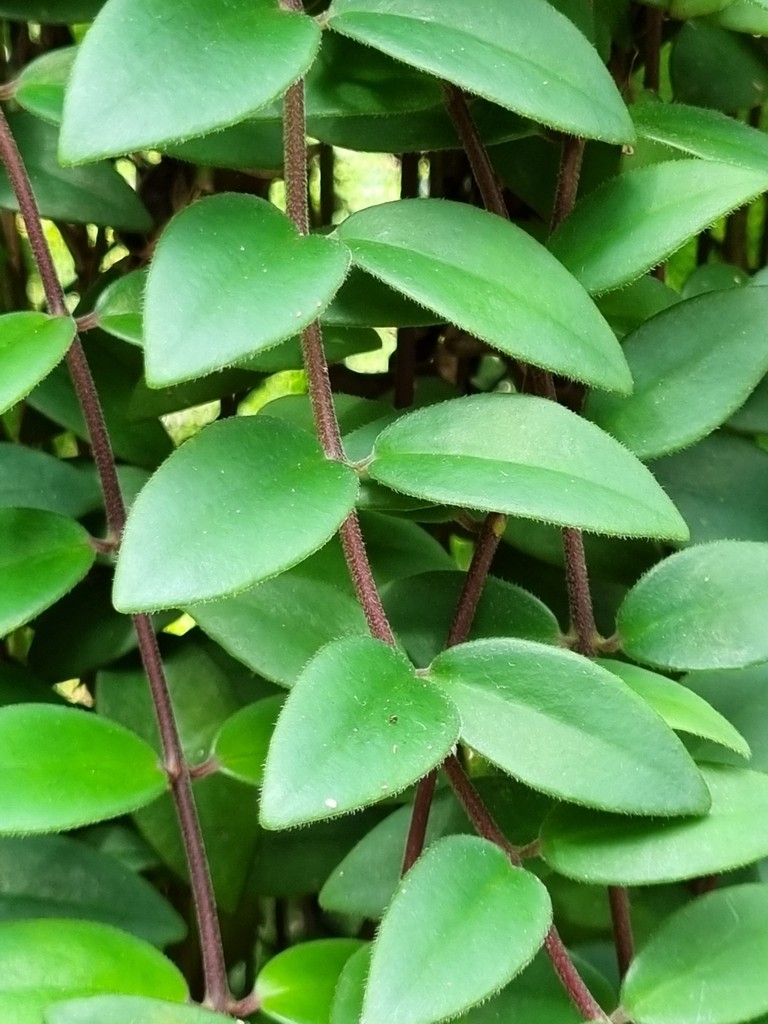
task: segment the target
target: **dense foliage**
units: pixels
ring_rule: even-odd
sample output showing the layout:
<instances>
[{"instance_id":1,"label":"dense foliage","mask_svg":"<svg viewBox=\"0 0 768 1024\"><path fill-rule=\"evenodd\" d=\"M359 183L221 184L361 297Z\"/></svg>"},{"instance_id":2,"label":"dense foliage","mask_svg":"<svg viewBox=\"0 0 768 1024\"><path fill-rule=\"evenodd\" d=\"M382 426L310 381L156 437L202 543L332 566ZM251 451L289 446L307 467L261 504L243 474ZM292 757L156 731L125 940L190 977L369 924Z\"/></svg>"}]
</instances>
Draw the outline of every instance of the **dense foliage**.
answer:
<instances>
[{"instance_id":1,"label":"dense foliage","mask_svg":"<svg viewBox=\"0 0 768 1024\"><path fill-rule=\"evenodd\" d=\"M752 0L333 0L80 0L0 0L0 637L0 1017L5 1024L214 1024L234 1018L294 1024L579 1024L725 1024L768 1019L768 386L768 139L761 126L768 76L768 1ZM398 168L401 196L390 201L363 168Z\"/></svg>"}]
</instances>

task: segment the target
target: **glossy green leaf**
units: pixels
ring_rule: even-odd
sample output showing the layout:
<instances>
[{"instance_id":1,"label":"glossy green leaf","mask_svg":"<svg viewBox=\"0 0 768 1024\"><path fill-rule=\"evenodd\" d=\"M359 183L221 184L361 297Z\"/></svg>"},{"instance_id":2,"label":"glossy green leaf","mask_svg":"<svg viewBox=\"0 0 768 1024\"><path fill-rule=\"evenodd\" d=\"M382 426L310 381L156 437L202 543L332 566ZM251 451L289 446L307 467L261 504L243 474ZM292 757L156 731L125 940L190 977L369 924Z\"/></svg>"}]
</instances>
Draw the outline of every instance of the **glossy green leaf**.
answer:
<instances>
[{"instance_id":1,"label":"glossy green leaf","mask_svg":"<svg viewBox=\"0 0 768 1024\"><path fill-rule=\"evenodd\" d=\"M441 763L459 736L459 719L452 701L435 688L418 679L412 666L400 652L371 637L351 637L328 644L307 666L291 692L277 722L265 766L260 817L265 828L277 829L334 816L374 803L406 788Z\"/></svg>"},{"instance_id":2,"label":"glossy green leaf","mask_svg":"<svg viewBox=\"0 0 768 1024\"><path fill-rule=\"evenodd\" d=\"M99 295L93 311L98 317L100 327L108 333L127 342L139 345L143 344L143 309L145 296L147 272L144 268L121 276L109 284Z\"/></svg>"},{"instance_id":3,"label":"glossy green leaf","mask_svg":"<svg viewBox=\"0 0 768 1024\"><path fill-rule=\"evenodd\" d=\"M322 321L330 325L345 327L376 327L427 326L443 322L441 315L425 308L376 278L353 266L343 285L321 317Z\"/></svg>"},{"instance_id":4,"label":"glossy green leaf","mask_svg":"<svg viewBox=\"0 0 768 1024\"><path fill-rule=\"evenodd\" d=\"M730 887L701 897L680 910L665 922L639 952L630 967L621 991L622 1004L637 1024L689 1024L695 1019L698 1024L736 1024L768 1012L768 986L763 968L764 958L768 953L768 885L749 884Z\"/></svg>"},{"instance_id":5,"label":"glossy green leaf","mask_svg":"<svg viewBox=\"0 0 768 1024\"><path fill-rule=\"evenodd\" d=\"M101 495L97 480L86 471L72 464L71 460L62 460L37 449L0 441L0 508L31 508L45 510L78 519L101 505Z\"/></svg>"},{"instance_id":6,"label":"glossy green leaf","mask_svg":"<svg viewBox=\"0 0 768 1024\"><path fill-rule=\"evenodd\" d=\"M335 538L321 550L292 569L236 596L195 606L191 611L201 628L235 657L263 676L290 687L310 659L326 644L343 636L368 634L369 629L352 585L339 540ZM366 512L359 516L375 579L379 587L385 587L394 580L416 573L453 568L455 564L448 553L427 533L415 524L389 516Z\"/></svg>"},{"instance_id":7,"label":"glossy green leaf","mask_svg":"<svg viewBox=\"0 0 768 1024\"><path fill-rule=\"evenodd\" d=\"M22 704L0 709L0 757L5 784L0 795L0 833L5 834L60 831L126 813L152 801L167 788L167 778L153 750L133 733L85 711L45 704Z\"/></svg>"},{"instance_id":8,"label":"glossy green leaf","mask_svg":"<svg viewBox=\"0 0 768 1024\"><path fill-rule=\"evenodd\" d=\"M255 988L263 1013L280 1024L328 1024L331 1004L338 978L344 966L351 956L365 945L358 939L334 938L304 942L284 950L267 962L258 975Z\"/></svg>"},{"instance_id":9,"label":"glossy green leaf","mask_svg":"<svg viewBox=\"0 0 768 1024\"><path fill-rule=\"evenodd\" d=\"M655 477L681 512L690 530L690 543L697 544L724 539L768 542L768 518L763 513L768 504L768 454L749 439L734 436L724 431L716 431L691 448L655 461L651 467Z\"/></svg>"},{"instance_id":10,"label":"glossy green leaf","mask_svg":"<svg viewBox=\"0 0 768 1024\"><path fill-rule=\"evenodd\" d=\"M18 312L0 316L0 382L0 412L5 412L29 393L65 355L75 333L75 322L69 317L50 317L43 313L29 312Z\"/></svg>"},{"instance_id":11,"label":"glossy green leaf","mask_svg":"<svg viewBox=\"0 0 768 1024\"><path fill-rule=\"evenodd\" d=\"M187 380L241 360L290 337L317 318L347 275L348 255L345 247L327 236L302 237L284 214L267 202L252 196L226 194L207 198L183 210L166 229L158 245L147 279L144 325L146 372L148 384L158 387Z\"/></svg>"},{"instance_id":12,"label":"glossy green leaf","mask_svg":"<svg viewBox=\"0 0 768 1024\"><path fill-rule=\"evenodd\" d=\"M705 812L710 801L701 776L678 738L638 696L599 666L571 652L522 640L500 638L476 641L454 647L436 657L427 677L446 691L460 709L462 740L508 773L536 789L578 804L642 815L673 815Z\"/></svg>"},{"instance_id":13,"label":"glossy green leaf","mask_svg":"<svg viewBox=\"0 0 768 1024\"><path fill-rule=\"evenodd\" d=\"M683 678L684 685L711 705L731 723L747 741L751 749L750 767L755 771L768 772L768 666L764 663L745 669L690 673ZM711 742L702 741L692 746L692 754L699 760L713 761L744 767L744 762L741 756Z\"/></svg>"},{"instance_id":14,"label":"glossy green leaf","mask_svg":"<svg viewBox=\"0 0 768 1024\"><path fill-rule=\"evenodd\" d=\"M425 667L444 647L466 575L458 571L443 571L416 575L393 583L384 594L384 606L400 643L417 666ZM495 636L516 636L545 643L557 643L560 631L555 616L542 602L522 588L495 577L488 577L478 604L468 639Z\"/></svg>"},{"instance_id":15,"label":"glossy green leaf","mask_svg":"<svg viewBox=\"0 0 768 1024\"><path fill-rule=\"evenodd\" d=\"M27 64L18 76L14 97L20 106L39 117L54 124L60 124L61 118L65 86L71 71L76 53L76 47L62 47L44 53Z\"/></svg>"},{"instance_id":16,"label":"glossy green leaf","mask_svg":"<svg viewBox=\"0 0 768 1024\"><path fill-rule=\"evenodd\" d=\"M321 546L333 534L354 505L358 479L350 468L325 458L318 442L297 428L265 416L228 419L209 426L178 449L142 490L129 515L116 570L114 604L121 611L149 610L192 603L231 594L292 566Z\"/></svg>"},{"instance_id":17,"label":"glossy green leaf","mask_svg":"<svg viewBox=\"0 0 768 1024\"><path fill-rule=\"evenodd\" d=\"M546 890L536 877L512 866L504 853L491 843L473 836L455 836L441 840L428 850L406 875L384 917L374 946L360 1024L376 1024L384 1019L396 1024L427 1024L455 1016L498 991L527 965L543 942L551 923L551 907Z\"/></svg>"},{"instance_id":18,"label":"glossy green leaf","mask_svg":"<svg viewBox=\"0 0 768 1024\"><path fill-rule=\"evenodd\" d=\"M45 1012L45 1024L103 1024L107 1021L111 1024L197 1024L225 1024L232 1021L231 1017L211 1012L200 1007L135 996L94 996L89 998L69 1000L55 1004Z\"/></svg>"},{"instance_id":19,"label":"glossy green leaf","mask_svg":"<svg viewBox=\"0 0 768 1024\"><path fill-rule=\"evenodd\" d=\"M632 140L632 126L620 97L596 52L570 21L541 0L533 0L523 8L496 0L485 8L481 19L460 0L420 0L416 3L397 0L336 0L331 12L330 27L438 77L544 124L579 135L624 143Z\"/></svg>"},{"instance_id":20,"label":"glossy green leaf","mask_svg":"<svg viewBox=\"0 0 768 1024\"><path fill-rule=\"evenodd\" d=\"M353 262L400 292L504 352L578 380L627 393L632 382L615 337L585 292L543 247L522 230L499 217L465 204L421 199L376 205L351 216L336 232L351 249ZM518 268L513 276L506 271L511 264Z\"/></svg>"},{"instance_id":21,"label":"glossy green leaf","mask_svg":"<svg viewBox=\"0 0 768 1024\"><path fill-rule=\"evenodd\" d=\"M369 470L372 477L391 488L441 503L506 513L607 534L685 539L688 531L676 510L644 467L603 431L555 403L528 395L479 395L432 406L404 416L378 436Z\"/></svg>"},{"instance_id":22,"label":"glossy green leaf","mask_svg":"<svg viewBox=\"0 0 768 1024\"><path fill-rule=\"evenodd\" d=\"M768 611L768 595L765 588L765 575L768 570L768 543L719 541L689 548L664 560L643 577L627 595L618 613L617 624L623 650L634 659L656 666L679 670L737 668L768 660L768 636L762 626Z\"/></svg>"},{"instance_id":23,"label":"glossy green leaf","mask_svg":"<svg viewBox=\"0 0 768 1024\"><path fill-rule=\"evenodd\" d=\"M173 158L213 168L223 167L251 171L255 168L265 175L282 171L284 157L282 121L264 123L260 121L250 119L179 144L163 146L163 151Z\"/></svg>"},{"instance_id":24,"label":"glossy green leaf","mask_svg":"<svg viewBox=\"0 0 768 1024\"><path fill-rule=\"evenodd\" d=\"M684 159L642 167L625 173L601 186L582 201L552 236L550 246L553 253L589 292L600 293L627 284L655 265L665 260L689 239L721 217L755 198L768 188L768 172L709 160Z\"/></svg>"},{"instance_id":25,"label":"glossy green leaf","mask_svg":"<svg viewBox=\"0 0 768 1024\"><path fill-rule=\"evenodd\" d=\"M712 796L711 810L703 816L671 820L643 820L561 806L555 808L544 822L540 838L543 857L550 866L564 875L593 884L638 885L665 883L723 872L754 862L768 855L768 778L761 773L724 765L704 765L701 770Z\"/></svg>"},{"instance_id":26,"label":"glossy green leaf","mask_svg":"<svg viewBox=\"0 0 768 1024\"><path fill-rule=\"evenodd\" d=\"M242 708L226 721L219 730L213 744L212 753L220 771L242 781L258 786L262 783L267 752L277 719L283 704L283 698L277 694Z\"/></svg>"},{"instance_id":27,"label":"glossy green leaf","mask_svg":"<svg viewBox=\"0 0 768 1024\"><path fill-rule=\"evenodd\" d=\"M67 162L76 163L181 141L239 121L281 94L308 68L319 45L319 28L312 20L281 9L276 0L216 0L215 5L199 0L111 0L97 18L79 50L65 98L61 143L62 156ZM206 90L199 91L201 44L205 47ZM157 76L157 67L164 68L163 76Z\"/></svg>"},{"instance_id":28,"label":"glossy green leaf","mask_svg":"<svg viewBox=\"0 0 768 1024\"><path fill-rule=\"evenodd\" d=\"M0 5L0 16L15 20L49 23L71 23L88 21L96 15L105 0L4 0Z\"/></svg>"},{"instance_id":29,"label":"glossy green leaf","mask_svg":"<svg viewBox=\"0 0 768 1024\"><path fill-rule=\"evenodd\" d=\"M41 213L44 217L83 224L93 223L142 233L151 230L152 219L137 195L110 163L100 162L86 168L70 168L59 165L57 154L58 132L55 127L24 111L8 114L9 123L26 166ZM0 167L0 207L18 211L18 203L6 171Z\"/></svg>"},{"instance_id":30,"label":"glossy green leaf","mask_svg":"<svg viewBox=\"0 0 768 1024\"><path fill-rule=\"evenodd\" d=\"M721 27L734 32L748 33L755 36L768 36L768 10L762 0L732 0L729 4L714 17L713 21Z\"/></svg>"},{"instance_id":31,"label":"glossy green leaf","mask_svg":"<svg viewBox=\"0 0 768 1024\"><path fill-rule=\"evenodd\" d=\"M630 110L638 136L659 142L697 157L762 170L768 158L768 141L765 134L717 111L678 103L654 103L634 104Z\"/></svg>"},{"instance_id":32,"label":"glossy green leaf","mask_svg":"<svg viewBox=\"0 0 768 1024\"><path fill-rule=\"evenodd\" d=\"M5 837L0 840L0 917L2 921L39 918L68 918L95 921L113 925L160 947L182 940L186 933L186 924L151 884L107 854L99 851L82 842L63 836Z\"/></svg>"},{"instance_id":33,"label":"glossy green leaf","mask_svg":"<svg viewBox=\"0 0 768 1024\"><path fill-rule=\"evenodd\" d=\"M93 563L95 555L87 533L79 524L56 513L36 509L0 508L0 636L4 636L28 621L52 604L84 577Z\"/></svg>"},{"instance_id":34,"label":"glossy green leaf","mask_svg":"<svg viewBox=\"0 0 768 1024\"><path fill-rule=\"evenodd\" d=\"M54 1003L68 999L105 993L146 995L182 1003L187 995L187 986L178 969L155 949L130 935L104 924L48 919L36 921L5 922L0 925L0 1011L4 1020L16 1024L44 1024L44 1012Z\"/></svg>"},{"instance_id":35,"label":"glossy green leaf","mask_svg":"<svg viewBox=\"0 0 768 1024\"><path fill-rule=\"evenodd\" d=\"M768 289L756 288L712 292L681 302L643 324L624 341L624 349L635 384L633 394L627 398L593 392L588 398L585 414L641 458L652 459L692 444L716 428L740 407L768 370L768 355L764 343L764 326L768 312Z\"/></svg>"},{"instance_id":36,"label":"glossy green leaf","mask_svg":"<svg viewBox=\"0 0 768 1024\"><path fill-rule=\"evenodd\" d=\"M744 758L750 757L749 744L732 724L701 697L684 685L635 665L613 659L598 659L597 664L616 675L637 694L673 729L708 739L732 750Z\"/></svg>"},{"instance_id":37,"label":"glossy green leaf","mask_svg":"<svg viewBox=\"0 0 768 1024\"><path fill-rule=\"evenodd\" d=\"M725 30L708 19L698 19L685 24L673 41L669 63L670 77L675 96L679 102L718 109L727 113L732 113L761 104L765 99L768 88L768 61L760 42ZM727 73L713 74L712 68L727 69Z\"/></svg>"}]
</instances>

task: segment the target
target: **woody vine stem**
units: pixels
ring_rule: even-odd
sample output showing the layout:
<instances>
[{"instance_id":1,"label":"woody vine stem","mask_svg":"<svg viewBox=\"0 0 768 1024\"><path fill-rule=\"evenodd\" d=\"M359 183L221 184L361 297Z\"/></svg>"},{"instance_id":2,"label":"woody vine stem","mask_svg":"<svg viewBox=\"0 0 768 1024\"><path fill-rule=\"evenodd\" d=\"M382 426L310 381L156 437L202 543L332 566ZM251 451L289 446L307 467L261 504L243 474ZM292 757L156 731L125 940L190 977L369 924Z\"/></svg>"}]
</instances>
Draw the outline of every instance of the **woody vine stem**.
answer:
<instances>
[{"instance_id":1,"label":"woody vine stem","mask_svg":"<svg viewBox=\"0 0 768 1024\"><path fill-rule=\"evenodd\" d=\"M147 614L132 616L142 662L149 684L161 739L164 763L180 827L190 878L202 957L206 1003L215 1009L224 1010L230 1002L230 997L216 905L188 767L185 761L161 658L152 624ZM106 512L109 548L116 550L125 524L126 511L119 483L111 444L100 401L79 336L75 335L66 357L68 367L87 428L89 440L97 467ZM42 281L48 310L54 316L70 316L45 236L39 211L28 174L4 113L0 107L0 156L11 181L26 228L34 260Z\"/></svg>"},{"instance_id":2,"label":"woody vine stem","mask_svg":"<svg viewBox=\"0 0 768 1024\"><path fill-rule=\"evenodd\" d=\"M300 79L286 92L284 112L284 150L287 211L299 231L305 235L309 228L304 80ZM303 332L302 341L311 402L319 439L327 457L343 460L344 454L333 402L320 325L316 322ZM349 570L373 635L389 644L394 644L394 635L379 597L356 515L352 513L342 526L340 533ZM518 867L519 858L477 793L457 758L452 754L443 766L449 781L479 834L500 846ZM545 948L566 990L586 1021L609 1021L576 970L556 929L552 926L545 941ZM459 641L467 638L458 634L469 628L492 555L503 531L494 519L495 526L487 530L490 555L478 544L454 621L461 616L462 626L451 630ZM414 809L419 825L417 832L409 835L404 864L415 861L421 851L434 787L434 772L419 785ZM302 0L282 0L284 9L303 14ZM460 100L467 107L462 95L456 90Z\"/></svg>"}]
</instances>

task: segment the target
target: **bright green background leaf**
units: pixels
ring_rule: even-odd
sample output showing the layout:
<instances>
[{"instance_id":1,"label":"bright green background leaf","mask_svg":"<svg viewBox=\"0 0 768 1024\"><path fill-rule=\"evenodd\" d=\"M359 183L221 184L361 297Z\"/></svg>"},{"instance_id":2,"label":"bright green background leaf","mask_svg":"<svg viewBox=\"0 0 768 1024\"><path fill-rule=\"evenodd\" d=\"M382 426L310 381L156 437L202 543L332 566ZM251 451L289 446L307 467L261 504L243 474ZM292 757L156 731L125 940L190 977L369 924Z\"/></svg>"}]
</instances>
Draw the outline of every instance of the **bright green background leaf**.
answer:
<instances>
[{"instance_id":1,"label":"bright green background leaf","mask_svg":"<svg viewBox=\"0 0 768 1024\"><path fill-rule=\"evenodd\" d=\"M19 312L0 316L0 412L6 411L30 392L33 388L64 356L75 334L75 321L65 317L50 317L42 313L30 312Z\"/></svg>"},{"instance_id":2,"label":"bright green background leaf","mask_svg":"<svg viewBox=\"0 0 768 1024\"><path fill-rule=\"evenodd\" d=\"M331 1004L337 980L348 959L364 945L359 939L322 939L298 944L280 953L269 961L260 972L256 984L256 992L260 999L262 1011L271 1019L288 1024L328 1024Z\"/></svg>"}]
</instances>

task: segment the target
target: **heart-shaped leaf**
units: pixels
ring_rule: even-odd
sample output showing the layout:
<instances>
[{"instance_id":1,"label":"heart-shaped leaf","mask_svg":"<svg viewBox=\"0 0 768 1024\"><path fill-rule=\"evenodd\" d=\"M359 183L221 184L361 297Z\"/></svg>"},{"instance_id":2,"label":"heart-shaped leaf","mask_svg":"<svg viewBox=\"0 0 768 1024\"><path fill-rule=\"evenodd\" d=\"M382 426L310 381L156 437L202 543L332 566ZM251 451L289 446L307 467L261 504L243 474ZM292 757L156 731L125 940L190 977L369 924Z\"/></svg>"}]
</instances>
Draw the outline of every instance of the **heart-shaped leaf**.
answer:
<instances>
[{"instance_id":1,"label":"heart-shaped leaf","mask_svg":"<svg viewBox=\"0 0 768 1024\"><path fill-rule=\"evenodd\" d=\"M262 1012L273 1020L298 1024L328 1024L336 983L343 968L352 955L366 945L358 939L335 938L304 942L290 947L268 961L259 974L255 988Z\"/></svg>"},{"instance_id":2,"label":"heart-shaped leaf","mask_svg":"<svg viewBox=\"0 0 768 1024\"><path fill-rule=\"evenodd\" d=\"M454 836L440 840L422 855L403 880L382 921L374 946L360 1024L378 1024L385 1019L393 1024L431 1024L459 1014L498 991L528 964L543 942L551 923L551 906L545 887L535 876L512 866L504 853L488 841L472 836Z\"/></svg>"},{"instance_id":3,"label":"heart-shaped leaf","mask_svg":"<svg viewBox=\"0 0 768 1024\"><path fill-rule=\"evenodd\" d=\"M196 377L241 360L290 337L319 317L345 278L349 256L345 247L327 236L302 237L288 218L272 205L256 197L226 194L207 198L183 210L169 225L159 243L148 275L144 323L146 372L148 384L159 387Z\"/></svg>"},{"instance_id":4,"label":"heart-shaped leaf","mask_svg":"<svg viewBox=\"0 0 768 1024\"><path fill-rule=\"evenodd\" d=\"M500 512L608 534L686 539L688 530L674 507L642 464L599 428L554 402L528 395L493 395L474 396L441 403L410 413L384 430L377 440L369 470L372 477L395 490L445 504Z\"/></svg>"},{"instance_id":5,"label":"heart-shaped leaf","mask_svg":"<svg viewBox=\"0 0 768 1024\"><path fill-rule=\"evenodd\" d=\"M188 604L232 594L293 566L326 542L352 509L357 491L357 477L351 468L325 458L318 442L301 429L265 416L221 420L192 437L161 466L139 495L127 520L115 577L114 604L121 611L149 610Z\"/></svg>"},{"instance_id":6,"label":"heart-shaped leaf","mask_svg":"<svg viewBox=\"0 0 768 1024\"><path fill-rule=\"evenodd\" d=\"M75 334L75 322L69 317L50 317L43 313L31 312L19 312L0 316L0 413L6 411L29 393L64 356Z\"/></svg>"},{"instance_id":7,"label":"heart-shaped leaf","mask_svg":"<svg viewBox=\"0 0 768 1024\"><path fill-rule=\"evenodd\" d=\"M541 245L520 229L501 218L463 203L420 199L384 204L363 210L346 220L337 232L351 250L354 263L417 302L506 353L573 378L626 393L631 389L631 379L615 336L584 290ZM517 268L513 275L508 273L509 265Z\"/></svg>"},{"instance_id":8,"label":"heart-shaped leaf","mask_svg":"<svg viewBox=\"0 0 768 1024\"><path fill-rule=\"evenodd\" d=\"M700 774L679 739L643 701L608 672L577 654L528 641L503 638L480 640L453 647L438 656L429 668L428 678L445 690L460 710L462 740L495 764L533 788L587 806L642 815L674 815L706 812L710 798Z\"/></svg>"},{"instance_id":9,"label":"heart-shaped leaf","mask_svg":"<svg viewBox=\"0 0 768 1024\"><path fill-rule=\"evenodd\" d=\"M237 122L280 95L308 68L319 46L320 30L311 18L282 9L276 0L123 0L110 0L99 14L80 48L66 92L61 140L62 158L71 164L182 141ZM206 88L200 91L200 52L205 58Z\"/></svg>"},{"instance_id":10,"label":"heart-shaped leaf","mask_svg":"<svg viewBox=\"0 0 768 1024\"><path fill-rule=\"evenodd\" d=\"M542 0L532 0L523 6L499 0L487 0L481 11L458 0L337 0L331 9L330 27L423 70L542 123L579 135L623 143L633 140L631 121L615 86L593 47L570 21Z\"/></svg>"},{"instance_id":11,"label":"heart-shaped leaf","mask_svg":"<svg viewBox=\"0 0 768 1024\"><path fill-rule=\"evenodd\" d=\"M48 919L36 921L3 922L0 927L0 1017L14 1024L42 1024L44 1011L53 1003L72 998L104 993L140 994L182 1003L188 995L187 986L179 970L157 950L136 938L109 926L91 922Z\"/></svg>"},{"instance_id":12,"label":"heart-shaped leaf","mask_svg":"<svg viewBox=\"0 0 768 1024\"><path fill-rule=\"evenodd\" d=\"M636 385L632 394L626 398L594 392L588 397L585 414L642 459L652 459L692 444L721 424L741 406L768 370L768 352L764 343L764 327L768 313L768 289L755 288L710 292L673 306L643 324L624 341L623 347Z\"/></svg>"},{"instance_id":13,"label":"heart-shaped leaf","mask_svg":"<svg viewBox=\"0 0 768 1024\"><path fill-rule=\"evenodd\" d=\"M126 813L151 802L167 788L167 777L151 747L133 733L96 715L69 707L29 703L0 708L0 765L5 783L0 793L0 834L39 833L65 830Z\"/></svg>"},{"instance_id":14,"label":"heart-shaped leaf","mask_svg":"<svg viewBox=\"0 0 768 1024\"><path fill-rule=\"evenodd\" d=\"M768 1013L768 988L763 967L768 951L768 884L748 884L729 887L706 895L688 904L665 921L633 960L623 984L621 995L623 1007L637 1024L703 1024L736 1024Z\"/></svg>"},{"instance_id":15,"label":"heart-shaped leaf","mask_svg":"<svg viewBox=\"0 0 768 1024\"><path fill-rule=\"evenodd\" d=\"M764 584L768 571L768 543L719 541L688 548L660 562L631 589L618 611L617 622L622 648L634 659L664 668L682 670L737 668L768 660L768 634L763 627L768 615L768 593Z\"/></svg>"},{"instance_id":16,"label":"heart-shaped leaf","mask_svg":"<svg viewBox=\"0 0 768 1024\"><path fill-rule=\"evenodd\" d=\"M273 695L241 709L225 721L219 730L213 743L212 754L219 768L222 772L242 781L258 786L262 783L267 752L277 719L283 704L283 696Z\"/></svg>"},{"instance_id":17,"label":"heart-shaped leaf","mask_svg":"<svg viewBox=\"0 0 768 1024\"><path fill-rule=\"evenodd\" d=\"M78 523L52 512L35 509L0 508L0 636L4 636L36 616L66 593L85 576L96 556L87 533Z\"/></svg>"},{"instance_id":18,"label":"heart-shaped leaf","mask_svg":"<svg viewBox=\"0 0 768 1024\"><path fill-rule=\"evenodd\" d=\"M634 169L608 181L586 197L553 235L550 244L551 251L591 293L605 292L631 282L647 270L666 259L688 240L721 217L758 196L768 188L768 172L709 160L683 159Z\"/></svg>"},{"instance_id":19,"label":"heart-shaped leaf","mask_svg":"<svg viewBox=\"0 0 768 1024\"><path fill-rule=\"evenodd\" d=\"M106 1024L135 1024L139 1021L143 1024L227 1024L231 1024L232 1018L211 1012L200 1007L135 996L94 996L89 998L69 1000L56 1003L45 1011L45 1024Z\"/></svg>"},{"instance_id":20,"label":"heart-shaped leaf","mask_svg":"<svg viewBox=\"0 0 768 1024\"><path fill-rule=\"evenodd\" d=\"M418 679L412 666L400 652L371 637L350 637L330 643L309 663L291 691L276 726L265 766L260 818L266 828L277 829L334 816L363 807L402 791L443 761L458 737L459 721L455 705L441 691Z\"/></svg>"},{"instance_id":21,"label":"heart-shaped leaf","mask_svg":"<svg viewBox=\"0 0 768 1024\"><path fill-rule=\"evenodd\" d=\"M724 765L703 765L701 770L711 794L712 802L709 812L703 816L672 820L644 820L560 806L556 807L545 821L540 836L543 856L553 869L562 874L590 884L639 885L666 883L729 871L768 856L768 778L762 773Z\"/></svg>"}]
</instances>

